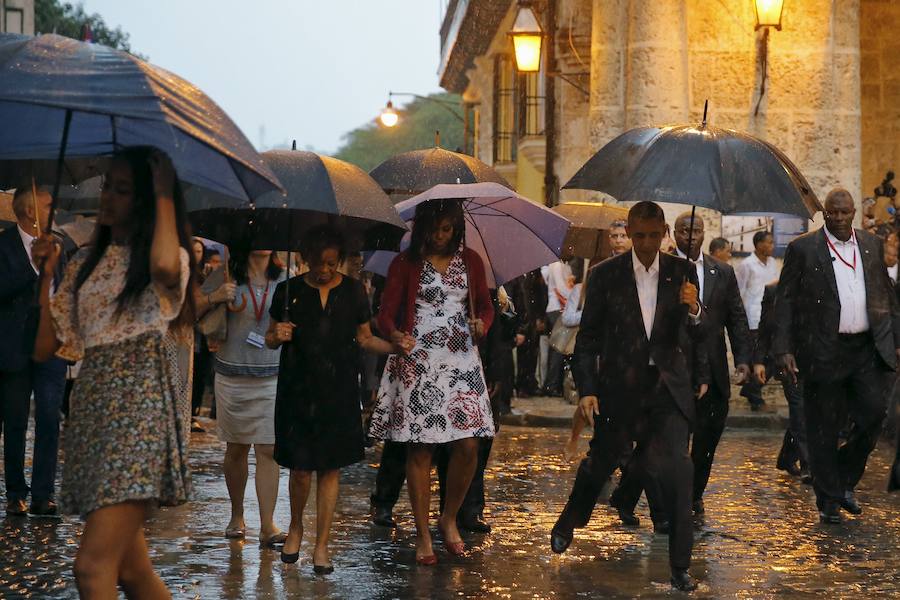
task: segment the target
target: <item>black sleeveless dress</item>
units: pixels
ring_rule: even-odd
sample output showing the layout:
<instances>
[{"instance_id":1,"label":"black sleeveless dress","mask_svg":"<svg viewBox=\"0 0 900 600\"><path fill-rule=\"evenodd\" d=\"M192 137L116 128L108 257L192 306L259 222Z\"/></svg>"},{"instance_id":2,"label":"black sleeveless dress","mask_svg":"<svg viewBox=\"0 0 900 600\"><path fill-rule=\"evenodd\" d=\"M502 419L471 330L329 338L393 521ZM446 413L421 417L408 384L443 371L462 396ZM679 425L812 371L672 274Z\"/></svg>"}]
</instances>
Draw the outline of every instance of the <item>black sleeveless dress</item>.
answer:
<instances>
[{"instance_id":1,"label":"black sleeveless dress","mask_svg":"<svg viewBox=\"0 0 900 600\"><path fill-rule=\"evenodd\" d=\"M289 316L295 326L292 341L282 345L275 411L275 459L279 465L295 470L324 470L340 468L360 461L364 456L364 437L361 418L359 384L360 351L356 338L357 326L371 319L368 298L361 283L345 276L340 284L330 290L325 309L321 306L319 290L307 284L301 275L290 280ZM271 317L280 322L284 321L285 282L276 287L270 310Z\"/></svg>"}]
</instances>

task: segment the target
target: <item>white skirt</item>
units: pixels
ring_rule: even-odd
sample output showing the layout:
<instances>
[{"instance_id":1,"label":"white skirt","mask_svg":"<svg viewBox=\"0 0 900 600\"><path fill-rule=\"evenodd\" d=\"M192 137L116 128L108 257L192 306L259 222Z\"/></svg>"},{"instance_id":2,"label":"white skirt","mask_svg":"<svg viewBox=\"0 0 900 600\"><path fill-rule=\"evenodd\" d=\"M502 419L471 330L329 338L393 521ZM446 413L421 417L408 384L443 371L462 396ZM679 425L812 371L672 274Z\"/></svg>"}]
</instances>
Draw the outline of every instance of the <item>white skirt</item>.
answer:
<instances>
[{"instance_id":1,"label":"white skirt","mask_svg":"<svg viewBox=\"0 0 900 600\"><path fill-rule=\"evenodd\" d=\"M232 376L215 373L214 384L217 413L217 430L219 439L228 443L251 444L275 444L274 414L278 375L267 377Z\"/></svg>"}]
</instances>

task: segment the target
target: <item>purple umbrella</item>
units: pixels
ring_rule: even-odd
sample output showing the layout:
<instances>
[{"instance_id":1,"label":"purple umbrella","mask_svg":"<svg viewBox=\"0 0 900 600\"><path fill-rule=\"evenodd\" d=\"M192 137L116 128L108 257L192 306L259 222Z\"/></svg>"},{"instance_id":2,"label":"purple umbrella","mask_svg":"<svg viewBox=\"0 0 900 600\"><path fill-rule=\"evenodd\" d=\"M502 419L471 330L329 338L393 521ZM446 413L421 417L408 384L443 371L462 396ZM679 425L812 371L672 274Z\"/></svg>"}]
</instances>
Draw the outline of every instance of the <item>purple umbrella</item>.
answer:
<instances>
[{"instance_id":1,"label":"purple umbrella","mask_svg":"<svg viewBox=\"0 0 900 600\"><path fill-rule=\"evenodd\" d=\"M439 184L420 194L394 205L400 215L408 224L412 223L416 206L423 202L445 199L459 199L462 203L466 220L465 244L480 255L485 265L489 288L494 288L519 276L558 260L563 248L563 243L571 221L551 210L533 202L498 183L484 182L469 184ZM372 253L363 269L384 275L394 253L381 251ZM400 247L408 245L406 237Z\"/></svg>"}]
</instances>

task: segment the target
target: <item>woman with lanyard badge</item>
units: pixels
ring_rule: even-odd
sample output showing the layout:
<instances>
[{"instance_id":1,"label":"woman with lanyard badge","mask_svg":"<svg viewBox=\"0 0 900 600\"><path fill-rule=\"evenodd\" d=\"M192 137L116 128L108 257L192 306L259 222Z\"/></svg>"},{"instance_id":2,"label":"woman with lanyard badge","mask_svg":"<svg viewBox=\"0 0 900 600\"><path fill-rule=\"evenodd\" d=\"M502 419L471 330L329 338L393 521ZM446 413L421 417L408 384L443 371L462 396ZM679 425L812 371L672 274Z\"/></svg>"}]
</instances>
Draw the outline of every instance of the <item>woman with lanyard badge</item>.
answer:
<instances>
[{"instance_id":1,"label":"woman with lanyard badge","mask_svg":"<svg viewBox=\"0 0 900 600\"><path fill-rule=\"evenodd\" d=\"M269 546L283 542L286 536L273 522L279 482L279 468L274 459L274 413L280 354L280 349L266 348L265 333L269 326L269 311L277 282L283 279L283 269L275 260L274 252L258 251L233 251L231 263L231 273L237 285L235 301L228 306L227 337L215 351L215 393L217 408L219 438L227 444L224 466L226 482L232 507L230 520L225 531L226 538L239 539L245 536L246 527L243 512L244 496L248 475L248 457L251 444L254 448L256 463L255 483L260 513L259 541L261 545Z\"/></svg>"}]
</instances>

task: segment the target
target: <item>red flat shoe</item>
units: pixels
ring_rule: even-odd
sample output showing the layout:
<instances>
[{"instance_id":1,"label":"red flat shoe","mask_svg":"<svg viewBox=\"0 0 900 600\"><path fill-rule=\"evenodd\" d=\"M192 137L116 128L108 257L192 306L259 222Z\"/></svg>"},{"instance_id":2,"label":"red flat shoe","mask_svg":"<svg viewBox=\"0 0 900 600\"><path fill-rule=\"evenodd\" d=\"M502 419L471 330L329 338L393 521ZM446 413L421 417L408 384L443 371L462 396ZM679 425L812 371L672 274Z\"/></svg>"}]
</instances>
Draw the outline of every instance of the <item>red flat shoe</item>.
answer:
<instances>
[{"instance_id":1,"label":"red flat shoe","mask_svg":"<svg viewBox=\"0 0 900 600\"><path fill-rule=\"evenodd\" d=\"M433 566L437 564L438 560L435 554L420 557L416 556L416 563L423 566Z\"/></svg>"},{"instance_id":2,"label":"red flat shoe","mask_svg":"<svg viewBox=\"0 0 900 600\"><path fill-rule=\"evenodd\" d=\"M456 556L461 556L465 554L466 549L464 541L456 542L451 542L447 541L445 533L442 528L438 526L439 533L445 547L450 554Z\"/></svg>"}]
</instances>

